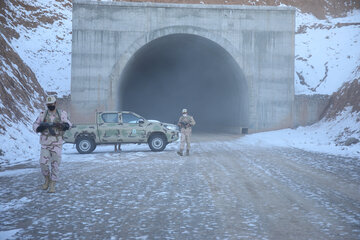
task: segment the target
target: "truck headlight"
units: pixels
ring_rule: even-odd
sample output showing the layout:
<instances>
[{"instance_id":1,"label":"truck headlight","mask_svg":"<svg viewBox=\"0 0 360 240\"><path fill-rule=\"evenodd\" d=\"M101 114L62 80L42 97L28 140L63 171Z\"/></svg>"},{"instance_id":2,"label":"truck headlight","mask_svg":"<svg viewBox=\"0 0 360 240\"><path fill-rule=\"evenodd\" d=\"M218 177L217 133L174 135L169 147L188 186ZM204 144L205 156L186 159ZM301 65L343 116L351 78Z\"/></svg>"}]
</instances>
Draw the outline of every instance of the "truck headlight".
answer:
<instances>
[{"instance_id":1,"label":"truck headlight","mask_svg":"<svg viewBox=\"0 0 360 240\"><path fill-rule=\"evenodd\" d=\"M177 126L173 125L165 125L165 126L168 130L175 131L177 130Z\"/></svg>"}]
</instances>

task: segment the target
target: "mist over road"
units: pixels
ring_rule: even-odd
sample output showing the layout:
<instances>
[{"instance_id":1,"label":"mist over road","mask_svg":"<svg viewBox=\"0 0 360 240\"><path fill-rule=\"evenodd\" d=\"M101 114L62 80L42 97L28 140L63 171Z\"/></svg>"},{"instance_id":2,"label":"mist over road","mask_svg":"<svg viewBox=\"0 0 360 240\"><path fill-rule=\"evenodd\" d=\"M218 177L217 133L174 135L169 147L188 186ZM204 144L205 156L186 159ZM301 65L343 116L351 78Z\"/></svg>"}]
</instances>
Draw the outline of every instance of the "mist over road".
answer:
<instances>
[{"instance_id":1,"label":"mist over road","mask_svg":"<svg viewBox=\"0 0 360 240\"><path fill-rule=\"evenodd\" d=\"M14 239L285 239L360 239L360 159L305 152L297 149L256 146L244 143L239 136L225 135L195 135L191 157L180 157L176 155L177 144L170 144L164 152L156 153L150 151L146 145L137 146L123 146L124 152L114 154L111 147L99 148L91 155L78 155L74 149L68 148L65 152L61 168L61 177L55 194L49 194L39 188L42 181L39 167L35 164L25 168L0 172L0 240L9 235Z\"/></svg>"}]
</instances>

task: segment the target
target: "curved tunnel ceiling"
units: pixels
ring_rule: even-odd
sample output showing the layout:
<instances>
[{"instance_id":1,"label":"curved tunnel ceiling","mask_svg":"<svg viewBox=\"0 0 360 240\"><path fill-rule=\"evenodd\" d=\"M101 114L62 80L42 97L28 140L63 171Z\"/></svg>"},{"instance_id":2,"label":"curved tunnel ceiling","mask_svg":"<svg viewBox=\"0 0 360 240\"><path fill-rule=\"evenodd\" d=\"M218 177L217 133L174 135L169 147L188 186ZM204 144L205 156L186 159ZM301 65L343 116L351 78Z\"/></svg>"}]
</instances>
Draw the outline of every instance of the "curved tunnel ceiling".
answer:
<instances>
[{"instance_id":1,"label":"curved tunnel ceiling","mask_svg":"<svg viewBox=\"0 0 360 240\"><path fill-rule=\"evenodd\" d=\"M127 110L135 112L148 119L154 119L170 123L176 123L180 115L182 108L187 108L190 115L194 115L197 124L193 131L212 132L238 132L241 127L248 127L248 100L247 85L241 70L230 54L217 44L203 37L187 34L172 34L155 40L142 47L131 59L126 66L121 78L119 102L119 110Z\"/></svg>"}]
</instances>

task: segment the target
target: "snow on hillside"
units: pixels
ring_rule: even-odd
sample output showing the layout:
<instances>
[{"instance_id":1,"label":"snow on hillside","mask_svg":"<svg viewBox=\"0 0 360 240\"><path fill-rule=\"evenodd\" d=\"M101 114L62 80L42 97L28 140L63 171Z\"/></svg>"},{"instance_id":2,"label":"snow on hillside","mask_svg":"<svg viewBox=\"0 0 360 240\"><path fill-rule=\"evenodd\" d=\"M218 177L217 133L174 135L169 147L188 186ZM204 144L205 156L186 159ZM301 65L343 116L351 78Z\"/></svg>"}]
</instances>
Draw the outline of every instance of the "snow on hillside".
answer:
<instances>
[{"instance_id":1,"label":"snow on hillside","mask_svg":"<svg viewBox=\"0 0 360 240\"><path fill-rule=\"evenodd\" d=\"M341 87L343 83L354 79L353 71L360 65L360 11L356 10L348 14L348 16L341 18L332 18L330 17L326 20L319 20L309 14L304 14L297 12L296 20L297 24L296 44L295 81L295 88L296 94L326 94L330 95Z\"/></svg>"},{"instance_id":2,"label":"snow on hillside","mask_svg":"<svg viewBox=\"0 0 360 240\"><path fill-rule=\"evenodd\" d=\"M60 76L58 70L52 70L50 67L57 64L51 57L54 52L62 62L65 54L68 59L69 53L64 54L60 54L65 48L60 40L60 47L56 43L49 44L47 49L43 47L44 43L51 43L50 38L55 32L56 24L62 29L61 19L65 19L60 12L63 8L67 8L71 10L71 4L65 2L41 0L35 0L30 2L19 0L6 0L0 2L0 77L1 81L0 88L0 167L10 164L22 163L29 160L33 161L39 150L39 138L33 131L31 126L43 105L43 101L45 94L41 85L57 85L53 82L47 83L48 77L44 78L40 85L38 81L41 71L45 72L49 76ZM70 83L70 77L69 77L59 85ZM59 78L55 79L58 85ZM64 88L69 89L68 85ZM53 37L62 37L54 35ZM69 46L69 42L65 45Z\"/></svg>"},{"instance_id":3,"label":"snow on hillside","mask_svg":"<svg viewBox=\"0 0 360 240\"><path fill-rule=\"evenodd\" d=\"M39 136L33 132L30 126L22 122L14 123L9 127L6 130L0 137L0 148L3 152L4 156L0 156L0 167L9 166L30 162L34 162L38 157L40 153L40 149ZM29 117L36 118L35 114L33 114Z\"/></svg>"},{"instance_id":4,"label":"snow on hillside","mask_svg":"<svg viewBox=\"0 0 360 240\"><path fill-rule=\"evenodd\" d=\"M13 39L12 44L25 63L33 70L39 82L45 91L57 92L58 96L69 95L70 91L71 50L72 12L72 8L71 4L64 4L64 2L53 0L34 0L31 5L41 10L44 17L53 20L50 22L43 21L37 28L28 28L23 25L17 25L16 30L21 36L17 39ZM19 9L21 14L25 16L33 14L32 12L27 12L26 10L13 5L9 2L10 6L15 10Z\"/></svg>"}]
</instances>

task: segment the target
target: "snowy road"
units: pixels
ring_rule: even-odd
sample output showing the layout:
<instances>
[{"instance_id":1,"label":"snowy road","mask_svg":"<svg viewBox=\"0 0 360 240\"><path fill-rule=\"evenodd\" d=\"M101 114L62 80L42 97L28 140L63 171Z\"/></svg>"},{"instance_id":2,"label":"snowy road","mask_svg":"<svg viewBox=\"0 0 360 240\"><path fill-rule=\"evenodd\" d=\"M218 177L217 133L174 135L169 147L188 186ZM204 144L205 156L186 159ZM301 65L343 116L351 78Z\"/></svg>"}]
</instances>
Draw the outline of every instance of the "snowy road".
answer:
<instances>
[{"instance_id":1,"label":"snowy road","mask_svg":"<svg viewBox=\"0 0 360 240\"><path fill-rule=\"evenodd\" d=\"M61 167L61 180L57 187L57 193L52 195L40 190L39 186L42 182L39 167L34 164L25 168L9 170L0 173L0 239L92 239L285 239L360 239L360 159L339 157L302 151L297 149L248 145L240 138L232 136L223 136L217 141L212 141L209 136L195 136L192 155L188 157L180 157L175 154L176 145L169 145L165 152L157 153L150 152L147 146L124 146L124 151L120 153L111 152L111 147L99 148L92 155L82 155L75 153L74 149L66 149Z\"/></svg>"}]
</instances>

